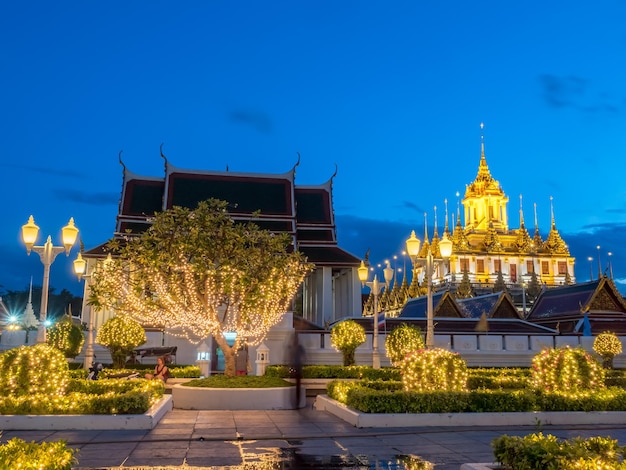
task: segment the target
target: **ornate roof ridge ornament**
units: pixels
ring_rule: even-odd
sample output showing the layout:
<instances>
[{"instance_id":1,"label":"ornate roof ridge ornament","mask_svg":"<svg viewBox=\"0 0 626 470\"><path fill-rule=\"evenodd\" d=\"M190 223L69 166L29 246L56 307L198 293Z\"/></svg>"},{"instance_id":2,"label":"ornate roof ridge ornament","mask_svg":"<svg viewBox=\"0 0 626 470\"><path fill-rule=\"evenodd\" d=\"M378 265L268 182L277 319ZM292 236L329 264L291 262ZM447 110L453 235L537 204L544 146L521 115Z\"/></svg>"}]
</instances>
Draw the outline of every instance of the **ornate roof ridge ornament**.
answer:
<instances>
[{"instance_id":1,"label":"ornate roof ridge ornament","mask_svg":"<svg viewBox=\"0 0 626 470\"><path fill-rule=\"evenodd\" d=\"M167 176L168 170L168 160L166 156L164 155L163 150L164 143L162 142L160 145L160 155L162 159L163 157L164 163L164 172Z\"/></svg>"}]
</instances>

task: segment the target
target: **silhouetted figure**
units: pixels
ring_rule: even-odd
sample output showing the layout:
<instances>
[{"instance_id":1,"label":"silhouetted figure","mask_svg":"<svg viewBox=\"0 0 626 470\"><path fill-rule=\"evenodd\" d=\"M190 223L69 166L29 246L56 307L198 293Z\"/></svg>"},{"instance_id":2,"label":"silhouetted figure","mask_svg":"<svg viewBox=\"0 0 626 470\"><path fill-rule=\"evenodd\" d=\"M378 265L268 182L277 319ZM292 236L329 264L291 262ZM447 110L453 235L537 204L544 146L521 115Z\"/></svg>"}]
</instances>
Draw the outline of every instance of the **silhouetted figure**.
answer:
<instances>
[{"instance_id":1,"label":"silhouetted figure","mask_svg":"<svg viewBox=\"0 0 626 470\"><path fill-rule=\"evenodd\" d=\"M292 404L294 409L300 408L301 392L302 367L304 359L304 348L300 345L297 332L295 332L292 337L288 353L289 353L290 373L291 378L295 378L296 382L295 398Z\"/></svg>"}]
</instances>

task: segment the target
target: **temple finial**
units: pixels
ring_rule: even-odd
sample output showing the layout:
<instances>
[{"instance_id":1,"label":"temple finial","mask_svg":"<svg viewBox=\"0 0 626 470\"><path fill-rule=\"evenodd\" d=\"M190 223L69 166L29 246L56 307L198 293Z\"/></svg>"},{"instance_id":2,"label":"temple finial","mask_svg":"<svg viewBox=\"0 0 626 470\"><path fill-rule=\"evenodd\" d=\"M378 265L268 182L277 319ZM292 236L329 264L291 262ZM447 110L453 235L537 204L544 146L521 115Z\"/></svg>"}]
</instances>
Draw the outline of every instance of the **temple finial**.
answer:
<instances>
[{"instance_id":1,"label":"temple finial","mask_svg":"<svg viewBox=\"0 0 626 470\"><path fill-rule=\"evenodd\" d=\"M123 150L120 150L118 154L118 160L121 166L123 167L123 171L126 171L126 167L122 160L121 155L122 157Z\"/></svg>"},{"instance_id":2,"label":"temple finial","mask_svg":"<svg viewBox=\"0 0 626 470\"><path fill-rule=\"evenodd\" d=\"M444 200L445 214L444 233L446 233L449 231L448 218L448 201L446 197Z\"/></svg>"},{"instance_id":3,"label":"temple finial","mask_svg":"<svg viewBox=\"0 0 626 470\"><path fill-rule=\"evenodd\" d=\"M524 226L523 207L522 202L523 198L521 193L519 197L520 203L520 227L522 227Z\"/></svg>"},{"instance_id":4,"label":"temple finial","mask_svg":"<svg viewBox=\"0 0 626 470\"><path fill-rule=\"evenodd\" d=\"M555 226L554 208L553 205L553 196L550 196L550 201L551 219L551 225L553 229Z\"/></svg>"},{"instance_id":5,"label":"temple finial","mask_svg":"<svg viewBox=\"0 0 626 470\"><path fill-rule=\"evenodd\" d=\"M426 243L428 240L427 221L427 214L428 213L424 212L424 242Z\"/></svg>"},{"instance_id":6,"label":"temple finial","mask_svg":"<svg viewBox=\"0 0 626 470\"><path fill-rule=\"evenodd\" d=\"M434 236L438 236L437 217L437 207L435 204L434 209Z\"/></svg>"},{"instance_id":7,"label":"temple finial","mask_svg":"<svg viewBox=\"0 0 626 470\"><path fill-rule=\"evenodd\" d=\"M485 158L484 138L484 123L482 122L480 123L481 133L481 158Z\"/></svg>"},{"instance_id":8,"label":"temple finial","mask_svg":"<svg viewBox=\"0 0 626 470\"><path fill-rule=\"evenodd\" d=\"M300 164L301 160L301 156L300 152L296 152L298 157L297 161L294 165L292 169L292 171L296 171L295 170Z\"/></svg>"},{"instance_id":9,"label":"temple finial","mask_svg":"<svg viewBox=\"0 0 626 470\"><path fill-rule=\"evenodd\" d=\"M534 203L534 217L535 229L538 230L538 226L537 209L537 205L538 204Z\"/></svg>"},{"instance_id":10,"label":"temple finial","mask_svg":"<svg viewBox=\"0 0 626 470\"><path fill-rule=\"evenodd\" d=\"M456 224L459 225L461 224L460 219L460 195L459 191L456 192L457 202L457 220Z\"/></svg>"},{"instance_id":11,"label":"temple finial","mask_svg":"<svg viewBox=\"0 0 626 470\"><path fill-rule=\"evenodd\" d=\"M161 143L160 146L160 155L163 159L164 160L164 164L165 174L167 175L168 166L168 162L167 158L164 154L163 151L163 147L164 143Z\"/></svg>"}]
</instances>

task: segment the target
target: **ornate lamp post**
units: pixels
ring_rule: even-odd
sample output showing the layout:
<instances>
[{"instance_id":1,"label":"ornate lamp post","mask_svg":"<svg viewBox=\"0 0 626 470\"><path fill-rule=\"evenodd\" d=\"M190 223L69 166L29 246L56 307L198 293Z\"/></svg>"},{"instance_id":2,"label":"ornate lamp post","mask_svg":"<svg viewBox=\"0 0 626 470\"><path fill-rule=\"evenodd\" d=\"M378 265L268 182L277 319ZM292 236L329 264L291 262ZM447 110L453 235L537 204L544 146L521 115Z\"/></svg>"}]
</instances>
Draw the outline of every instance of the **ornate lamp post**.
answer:
<instances>
[{"instance_id":1,"label":"ornate lamp post","mask_svg":"<svg viewBox=\"0 0 626 470\"><path fill-rule=\"evenodd\" d=\"M452 242L445 233L439 244L440 251L443 259L435 259L430 249L430 247L425 258L418 258L419 253L420 241L416 236L413 230L410 237L406 242L406 250L410 257L413 264L414 272L414 277L417 271L416 267L419 262L425 264L425 279L427 283L427 322L426 347L430 349L434 347L434 333L433 310L432 285L432 278L435 267L450 257L452 250Z\"/></svg>"},{"instance_id":2,"label":"ornate lamp post","mask_svg":"<svg viewBox=\"0 0 626 470\"><path fill-rule=\"evenodd\" d=\"M378 298L383 284L379 282L376 275L374 276L374 280L370 282L367 281L369 272L368 268L362 260L358 271L358 276L363 286L367 285L370 289L374 297L374 303L373 307L374 315L374 333L372 347L373 351L372 364L373 369L380 369L380 356L378 346Z\"/></svg>"},{"instance_id":3,"label":"ornate lamp post","mask_svg":"<svg viewBox=\"0 0 626 470\"><path fill-rule=\"evenodd\" d=\"M34 222L32 214L28 220L27 224L22 226L22 238L27 250L29 256L32 250L39 255L44 267L40 316L37 337L37 343L46 343L46 324L49 290L49 283L50 267L58 254L64 251L68 257L70 252L76 240L79 230L75 227L73 218L70 218L69 222L66 226L62 228L62 236L63 246L54 246L49 235L44 245L38 246L35 245L39 232L39 228Z\"/></svg>"},{"instance_id":4,"label":"ornate lamp post","mask_svg":"<svg viewBox=\"0 0 626 470\"><path fill-rule=\"evenodd\" d=\"M88 262L83 258L81 253L79 252L77 257L73 262L74 271L77 276L79 281L85 278L87 285L83 297L83 303L81 316L84 316L88 306L87 301L89 288L94 271L88 273L87 270L88 266ZM93 361L95 355L94 350L94 321L93 310L89 307L88 333L87 337L83 367L88 370L92 367ZM104 262L105 263L111 260L110 252Z\"/></svg>"}]
</instances>

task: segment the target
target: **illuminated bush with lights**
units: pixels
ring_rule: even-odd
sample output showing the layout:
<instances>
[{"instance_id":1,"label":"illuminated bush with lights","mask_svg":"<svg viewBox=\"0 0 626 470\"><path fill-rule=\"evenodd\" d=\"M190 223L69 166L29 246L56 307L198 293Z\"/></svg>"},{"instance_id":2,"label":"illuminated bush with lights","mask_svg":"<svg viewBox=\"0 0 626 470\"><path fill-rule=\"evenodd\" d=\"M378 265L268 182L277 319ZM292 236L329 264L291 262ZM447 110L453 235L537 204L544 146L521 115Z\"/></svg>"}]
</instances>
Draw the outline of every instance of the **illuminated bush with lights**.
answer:
<instances>
[{"instance_id":1,"label":"illuminated bush with lights","mask_svg":"<svg viewBox=\"0 0 626 470\"><path fill-rule=\"evenodd\" d=\"M415 391L419 392L432 391L463 391L467 390L468 373L466 363L458 354L439 348L417 350L409 354L400 365L403 387L405 391Z\"/></svg>"},{"instance_id":2,"label":"illuminated bush with lights","mask_svg":"<svg viewBox=\"0 0 626 470\"><path fill-rule=\"evenodd\" d=\"M603 358L603 368L612 369L614 356L622 353L622 344L619 338L613 333L609 332L605 332L598 335L595 339L593 345L593 350Z\"/></svg>"},{"instance_id":3,"label":"illuminated bush with lights","mask_svg":"<svg viewBox=\"0 0 626 470\"><path fill-rule=\"evenodd\" d=\"M96 338L96 342L108 348L111 354L114 368L124 368L127 358L133 351L133 350L147 341L144 329L139 323L126 316L119 315L113 318L104 323L98 332Z\"/></svg>"},{"instance_id":4,"label":"illuminated bush with lights","mask_svg":"<svg viewBox=\"0 0 626 470\"><path fill-rule=\"evenodd\" d=\"M342 352L343 358L343 365L346 366L355 365L355 360L354 356L356 348L365 342L366 338L364 328L353 320L345 320L335 325L331 331L331 342L334 348Z\"/></svg>"},{"instance_id":5,"label":"illuminated bush with lights","mask_svg":"<svg viewBox=\"0 0 626 470\"><path fill-rule=\"evenodd\" d=\"M582 348L572 348L568 346L554 349L547 348L533 358L532 364L531 383L535 388L548 392L569 392L598 389L604 387L604 373L598 362Z\"/></svg>"},{"instance_id":6,"label":"illuminated bush with lights","mask_svg":"<svg viewBox=\"0 0 626 470\"><path fill-rule=\"evenodd\" d=\"M68 315L58 322L48 330L47 339L47 344L56 348L63 352L66 358L75 358L80 352L84 342L84 335L82 329L73 323L70 316Z\"/></svg>"},{"instance_id":7,"label":"illuminated bush with lights","mask_svg":"<svg viewBox=\"0 0 626 470\"><path fill-rule=\"evenodd\" d=\"M0 396L13 397L42 394L52 396L60 396L64 394L69 382L69 370L67 361L63 353L57 349L46 344L39 344L32 346L23 346L6 351L0 355Z\"/></svg>"},{"instance_id":8,"label":"illuminated bush with lights","mask_svg":"<svg viewBox=\"0 0 626 470\"><path fill-rule=\"evenodd\" d=\"M75 456L78 450L68 447L65 441L36 443L34 442L27 442L18 438L14 438L3 444L0 445L0 468L25 469L66 470L71 470L73 464L77 463Z\"/></svg>"},{"instance_id":9,"label":"illuminated bush with lights","mask_svg":"<svg viewBox=\"0 0 626 470\"><path fill-rule=\"evenodd\" d=\"M412 325L402 324L394 329L394 330L386 336L385 343L386 353L393 365L398 366L403 359L410 353L424 348L424 341L420 329Z\"/></svg>"}]
</instances>

